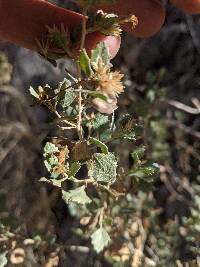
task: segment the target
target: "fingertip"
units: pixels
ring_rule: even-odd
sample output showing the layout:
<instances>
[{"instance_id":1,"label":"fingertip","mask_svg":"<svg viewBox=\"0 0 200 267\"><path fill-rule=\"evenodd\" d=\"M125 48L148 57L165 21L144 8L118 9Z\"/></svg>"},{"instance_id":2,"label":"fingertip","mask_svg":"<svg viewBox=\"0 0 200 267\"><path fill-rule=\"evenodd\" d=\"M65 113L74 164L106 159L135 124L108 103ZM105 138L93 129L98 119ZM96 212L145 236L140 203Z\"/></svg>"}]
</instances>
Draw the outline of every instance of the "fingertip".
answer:
<instances>
[{"instance_id":1,"label":"fingertip","mask_svg":"<svg viewBox=\"0 0 200 267\"><path fill-rule=\"evenodd\" d=\"M120 37L110 36L105 36L99 33L100 32L94 32L96 33L88 34L85 43L85 47L89 55L91 51L91 50L95 48L97 44L97 43L104 42L108 48L111 58L114 58L119 50L120 48L121 43L121 39Z\"/></svg>"},{"instance_id":2,"label":"fingertip","mask_svg":"<svg viewBox=\"0 0 200 267\"><path fill-rule=\"evenodd\" d=\"M147 38L152 36L159 32L164 23L166 15L165 10L162 4L157 0L149 0L149 2L143 1L144 2L144 6L137 9L136 14L135 14L138 19L138 24L135 29L132 30L130 26L127 25L125 30L136 37L143 38Z\"/></svg>"}]
</instances>

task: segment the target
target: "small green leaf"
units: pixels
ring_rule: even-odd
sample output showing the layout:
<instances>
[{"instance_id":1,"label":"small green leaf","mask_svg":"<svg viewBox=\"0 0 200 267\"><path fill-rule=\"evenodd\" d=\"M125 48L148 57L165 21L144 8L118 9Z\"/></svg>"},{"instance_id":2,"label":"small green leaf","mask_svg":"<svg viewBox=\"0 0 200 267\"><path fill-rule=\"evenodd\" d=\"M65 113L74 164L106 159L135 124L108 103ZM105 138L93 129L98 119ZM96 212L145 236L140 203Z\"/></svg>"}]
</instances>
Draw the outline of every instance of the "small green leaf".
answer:
<instances>
[{"instance_id":1,"label":"small green leaf","mask_svg":"<svg viewBox=\"0 0 200 267\"><path fill-rule=\"evenodd\" d=\"M108 154L96 153L94 156L95 161L92 167L89 171L89 176L94 178L97 182L100 182L112 184L116 181L117 171L117 160L114 154L110 152Z\"/></svg>"},{"instance_id":2,"label":"small green leaf","mask_svg":"<svg viewBox=\"0 0 200 267\"><path fill-rule=\"evenodd\" d=\"M145 148L144 146L140 146L136 148L131 154L132 158L134 159L135 163L138 163L142 158L144 156Z\"/></svg>"},{"instance_id":3,"label":"small green leaf","mask_svg":"<svg viewBox=\"0 0 200 267\"><path fill-rule=\"evenodd\" d=\"M141 166L130 172L129 176L133 176L137 178L145 180L147 182L152 182L155 175L157 175L159 171L159 167L156 163L148 162Z\"/></svg>"},{"instance_id":4,"label":"small green leaf","mask_svg":"<svg viewBox=\"0 0 200 267\"><path fill-rule=\"evenodd\" d=\"M91 203L92 200L88 197L85 191L85 186L82 186L77 188L73 190L72 190L65 192L67 191L62 190L62 197L66 204L70 203L68 202L73 202L78 204L82 204L82 205Z\"/></svg>"},{"instance_id":5,"label":"small green leaf","mask_svg":"<svg viewBox=\"0 0 200 267\"><path fill-rule=\"evenodd\" d=\"M106 65L110 64L110 57L108 49L106 45L104 45L106 44L102 42L98 44L97 45L96 47L93 51L92 49L91 56L91 63L94 67L96 65L100 57L101 60L102 58L103 63Z\"/></svg>"},{"instance_id":6,"label":"small green leaf","mask_svg":"<svg viewBox=\"0 0 200 267\"><path fill-rule=\"evenodd\" d=\"M73 177L77 174L81 167L81 164L78 162L73 162L71 166L70 165L69 173L69 177Z\"/></svg>"},{"instance_id":7,"label":"small green leaf","mask_svg":"<svg viewBox=\"0 0 200 267\"><path fill-rule=\"evenodd\" d=\"M29 90L30 94L34 97L38 99L39 99L39 95L32 86L31 88L30 86Z\"/></svg>"},{"instance_id":8,"label":"small green leaf","mask_svg":"<svg viewBox=\"0 0 200 267\"><path fill-rule=\"evenodd\" d=\"M79 60L79 64L81 68L82 71L89 77L91 76L93 72L90 64L90 59L85 49L84 49L80 51Z\"/></svg>"},{"instance_id":9,"label":"small green leaf","mask_svg":"<svg viewBox=\"0 0 200 267\"><path fill-rule=\"evenodd\" d=\"M57 152L59 152L58 146L57 148L53 143L49 142L47 142L44 148L44 156L45 158L44 162L45 166L50 174L51 172L51 177L55 179L59 176L59 173L53 171L55 166L57 166L57 165L59 161L58 157L56 155Z\"/></svg>"},{"instance_id":10,"label":"small green leaf","mask_svg":"<svg viewBox=\"0 0 200 267\"><path fill-rule=\"evenodd\" d=\"M107 154L108 154L108 147L103 143L102 142L95 138L91 138L91 142L95 145L101 149L102 153Z\"/></svg>"},{"instance_id":11,"label":"small green leaf","mask_svg":"<svg viewBox=\"0 0 200 267\"><path fill-rule=\"evenodd\" d=\"M96 91L95 91L91 93L90 94L90 95L96 98L102 99L103 101L107 101L108 100L107 96L104 95Z\"/></svg>"},{"instance_id":12,"label":"small green leaf","mask_svg":"<svg viewBox=\"0 0 200 267\"><path fill-rule=\"evenodd\" d=\"M8 252L3 252L5 253L1 253L0 256L0 267L3 267L7 265L8 261L6 257L7 253Z\"/></svg>"},{"instance_id":13,"label":"small green leaf","mask_svg":"<svg viewBox=\"0 0 200 267\"><path fill-rule=\"evenodd\" d=\"M52 154L59 151L57 147L55 146L56 145L50 142L47 142L44 148L44 152L46 155L51 154Z\"/></svg>"},{"instance_id":14,"label":"small green leaf","mask_svg":"<svg viewBox=\"0 0 200 267\"><path fill-rule=\"evenodd\" d=\"M91 236L92 244L96 252L99 253L107 246L108 246L109 240L110 242L110 237L107 232L103 227L101 227L95 231Z\"/></svg>"},{"instance_id":15,"label":"small green leaf","mask_svg":"<svg viewBox=\"0 0 200 267\"><path fill-rule=\"evenodd\" d=\"M102 16L98 19L97 18L96 25L99 29L107 29L111 27L116 23L118 23L119 19L117 15L113 14L104 14L106 15Z\"/></svg>"}]
</instances>

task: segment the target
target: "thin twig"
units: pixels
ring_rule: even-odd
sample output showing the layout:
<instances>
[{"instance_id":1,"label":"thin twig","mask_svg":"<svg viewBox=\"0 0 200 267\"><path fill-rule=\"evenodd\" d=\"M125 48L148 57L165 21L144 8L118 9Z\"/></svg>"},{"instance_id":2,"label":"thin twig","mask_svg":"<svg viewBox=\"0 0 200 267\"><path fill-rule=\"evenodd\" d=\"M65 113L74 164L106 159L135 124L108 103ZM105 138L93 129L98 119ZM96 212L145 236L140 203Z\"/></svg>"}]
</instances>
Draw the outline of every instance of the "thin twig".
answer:
<instances>
[{"instance_id":1,"label":"thin twig","mask_svg":"<svg viewBox=\"0 0 200 267\"><path fill-rule=\"evenodd\" d=\"M164 102L176 108L191 114L197 115L200 114L200 110L199 110L195 108L193 108L178 101L169 99L169 100L167 99L165 100L164 101Z\"/></svg>"}]
</instances>

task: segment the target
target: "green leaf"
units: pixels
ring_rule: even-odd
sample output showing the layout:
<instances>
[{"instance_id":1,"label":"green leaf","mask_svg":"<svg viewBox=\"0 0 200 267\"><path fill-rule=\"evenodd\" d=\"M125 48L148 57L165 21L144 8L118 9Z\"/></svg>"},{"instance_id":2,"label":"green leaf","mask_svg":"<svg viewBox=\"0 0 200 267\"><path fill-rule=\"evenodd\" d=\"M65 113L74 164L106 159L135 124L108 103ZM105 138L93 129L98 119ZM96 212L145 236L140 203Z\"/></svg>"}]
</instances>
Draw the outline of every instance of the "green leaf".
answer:
<instances>
[{"instance_id":1,"label":"green leaf","mask_svg":"<svg viewBox=\"0 0 200 267\"><path fill-rule=\"evenodd\" d=\"M96 117L93 119L87 122L86 125L87 127L91 127L95 130L99 129L101 126L106 125L109 121L108 116L104 115L100 113L97 113Z\"/></svg>"},{"instance_id":2,"label":"green leaf","mask_svg":"<svg viewBox=\"0 0 200 267\"><path fill-rule=\"evenodd\" d=\"M110 242L110 237L107 232L103 227L101 227L95 231L91 236L92 244L96 252L99 253L107 246L108 246L109 240Z\"/></svg>"},{"instance_id":3,"label":"green leaf","mask_svg":"<svg viewBox=\"0 0 200 267\"><path fill-rule=\"evenodd\" d=\"M144 156L145 148L144 146L140 146L136 148L131 154L132 158L134 159L135 163L138 163L142 158Z\"/></svg>"},{"instance_id":4,"label":"green leaf","mask_svg":"<svg viewBox=\"0 0 200 267\"><path fill-rule=\"evenodd\" d=\"M97 182L100 182L112 184L116 181L117 171L117 160L114 154L110 152L107 154L98 153L94 154L94 159L95 161L92 167L89 171L89 176L94 178Z\"/></svg>"},{"instance_id":5,"label":"green leaf","mask_svg":"<svg viewBox=\"0 0 200 267\"><path fill-rule=\"evenodd\" d=\"M61 100L61 104L64 109L70 106L74 101L76 97L76 93L72 91L66 91L64 95L64 97L62 101Z\"/></svg>"},{"instance_id":6,"label":"green leaf","mask_svg":"<svg viewBox=\"0 0 200 267\"><path fill-rule=\"evenodd\" d=\"M108 99L106 95L105 97L105 95L100 93L96 91L92 92L91 91L90 95L96 98L102 99L103 101L107 101Z\"/></svg>"},{"instance_id":7,"label":"green leaf","mask_svg":"<svg viewBox=\"0 0 200 267\"><path fill-rule=\"evenodd\" d=\"M102 142L95 138L91 138L91 142L95 145L101 149L102 153L107 154L108 154L108 147L103 143Z\"/></svg>"},{"instance_id":8,"label":"green leaf","mask_svg":"<svg viewBox=\"0 0 200 267\"><path fill-rule=\"evenodd\" d=\"M69 177L73 177L77 174L81 167L81 164L78 162L73 162L71 166L70 165L69 173Z\"/></svg>"},{"instance_id":9,"label":"green leaf","mask_svg":"<svg viewBox=\"0 0 200 267\"><path fill-rule=\"evenodd\" d=\"M84 49L80 51L79 58L79 64L81 68L82 71L89 77L91 76L93 72L90 64L90 59L85 49Z\"/></svg>"},{"instance_id":10,"label":"green leaf","mask_svg":"<svg viewBox=\"0 0 200 267\"><path fill-rule=\"evenodd\" d=\"M105 14L105 15L99 18L98 20L97 18L96 25L99 29L107 29L111 27L116 23L118 23L119 19L117 15L113 14Z\"/></svg>"},{"instance_id":11,"label":"green leaf","mask_svg":"<svg viewBox=\"0 0 200 267\"><path fill-rule=\"evenodd\" d=\"M157 175L159 171L159 167L156 163L148 162L142 166L135 169L130 172L129 176L133 176L137 178L145 180L147 182L152 182L155 175Z\"/></svg>"},{"instance_id":12,"label":"green leaf","mask_svg":"<svg viewBox=\"0 0 200 267\"><path fill-rule=\"evenodd\" d=\"M6 257L7 253L8 252L3 252L5 253L1 253L0 256L0 267L3 267L7 265L8 261Z\"/></svg>"},{"instance_id":13,"label":"green leaf","mask_svg":"<svg viewBox=\"0 0 200 267\"><path fill-rule=\"evenodd\" d=\"M55 179L59 176L59 173L53 172L53 168L57 165L59 161L57 156L55 154L60 151L59 150L58 147L56 147L53 143L49 142L47 142L44 148L44 155L45 159L44 162L45 166L50 174L51 172L51 177Z\"/></svg>"},{"instance_id":14,"label":"green leaf","mask_svg":"<svg viewBox=\"0 0 200 267\"><path fill-rule=\"evenodd\" d=\"M33 87L30 87L29 90L30 94L34 97L38 99L39 99L39 95L38 94Z\"/></svg>"},{"instance_id":15,"label":"green leaf","mask_svg":"<svg viewBox=\"0 0 200 267\"><path fill-rule=\"evenodd\" d=\"M94 67L96 65L100 57L105 65L106 65L110 64L110 57L108 49L106 45L104 45L106 44L102 42L98 44L97 45L96 47L93 51L92 49L91 56L91 63Z\"/></svg>"},{"instance_id":16,"label":"green leaf","mask_svg":"<svg viewBox=\"0 0 200 267\"><path fill-rule=\"evenodd\" d=\"M58 89L55 90L55 93L59 93L58 97L57 95L57 100L61 105L64 109L68 107L72 104L76 97L76 93L72 91L71 84L71 82L67 79L65 78L59 85Z\"/></svg>"},{"instance_id":17,"label":"green leaf","mask_svg":"<svg viewBox=\"0 0 200 267\"><path fill-rule=\"evenodd\" d=\"M68 202L73 202L78 204L82 204L82 205L91 203L92 200L88 197L85 191L85 186L80 186L82 187L79 187L73 190L67 191L62 190L62 197L66 204L70 203Z\"/></svg>"},{"instance_id":18,"label":"green leaf","mask_svg":"<svg viewBox=\"0 0 200 267\"><path fill-rule=\"evenodd\" d=\"M52 154L59 151L58 148L59 147L54 146L56 145L50 142L47 142L44 148L44 151L45 155Z\"/></svg>"}]
</instances>

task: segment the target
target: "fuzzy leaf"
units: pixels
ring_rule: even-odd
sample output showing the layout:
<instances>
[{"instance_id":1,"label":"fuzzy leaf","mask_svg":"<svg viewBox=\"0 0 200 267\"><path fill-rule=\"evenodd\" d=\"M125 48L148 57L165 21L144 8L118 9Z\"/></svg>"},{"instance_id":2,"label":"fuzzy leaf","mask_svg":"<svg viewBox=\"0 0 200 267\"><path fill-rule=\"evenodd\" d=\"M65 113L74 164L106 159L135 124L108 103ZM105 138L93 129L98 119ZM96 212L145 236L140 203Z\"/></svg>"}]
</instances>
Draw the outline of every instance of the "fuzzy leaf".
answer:
<instances>
[{"instance_id":1,"label":"fuzzy leaf","mask_svg":"<svg viewBox=\"0 0 200 267\"><path fill-rule=\"evenodd\" d=\"M112 184L116 181L117 171L117 160L114 154L110 152L108 154L96 153L94 156L95 161L92 167L89 171L89 176L93 177L97 182L100 182Z\"/></svg>"},{"instance_id":2,"label":"fuzzy leaf","mask_svg":"<svg viewBox=\"0 0 200 267\"><path fill-rule=\"evenodd\" d=\"M8 252L3 252L5 253L1 253L0 256L0 267L3 267L7 265L8 261L6 257L7 253Z\"/></svg>"},{"instance_id":3,"label":"fuzzy leaf","mask_svg":"<svg viewBox=\"0 0 200 267\"><path fill-rule=\"evenodd\" d=\"M73 190L67 191L62 190L62 197L66 204L70 203L68 202L73 202L78 204L82 204L82 205L91 203L91 200L87 195L85 191L85 186L80 186L82 187L79 187Z\"/></svg>"},{"instance_id":4,"label":"fuzzy leaf","mask_svg":"<svg viewBox=\"0 0 200 267\"><path fill-rule=\"evenodd\" d=\"M92 49L91 56L91 61L92 65L96 65L96 62L97 64L99 58L101 58L104 64L106 65L110 64L110 57L108 49L106 45L102 42L98 44L97 45L96 47L93 51Z\"/></svg>"},{"instance_id":5,"label":"fuzzy leaf","mask_svg":"<svg viewBox=\"0 0 200 267\"><path fill-rule=\"evenodd\" d=\"M56 145L50 142L47 142L44 148L44 151L45 155L52 154L59 151L57 147L55 146Z\"/></svg>"},{"instance_id":6,"label":"fuzzy leaf","mask_svg":"<svg viewBox=\"0 0 200 267\"><path fill-rule=\"evenodd\" d=\"M108 116L104 115L100 113L97 113L96 117L93 119L87 122L86 125L87 127L91 127L95 130L99 129L101 126L106 125L109 121Z\"/></svg>"},{"instance_id":7,"label":"fuzzy leaf","mask_svg":"<svg viewBox=\"0 0 200 267\"><path fill-rule=\"evenodd\" d=\"M59 93L57 100L61 105L64 109L68 107L72 104L76 97L76 93L70 90L73 88L70 88L71 84L71 82L67 79L66 78L60 83L58 88L55 92L55 93Z\"/></svg>"},{"instance_id":8,"label":"fuzzy leaf","mask_svg":"<svg viewBox=\"0 0 200 267\"><path fill-rule=\"evenodd\" d=\"M107 246L110 240L110 237L107 232L103 227L101 227L95 231L92 235L91 237L92 243L92 244L96 252L99 253Z\"/></svg>"},{"instance_id":9,"label":"fuzzy leaf","mask_svg":"<svg viewBox=\"0 0 200 267\"><path fill-rule=\"evenodd\" d=\"M61 102L62 107L65 108L69 107L74 101L76 97L76 93L72 91L66 91L63 99Z\"/></svg>"},{"instance_id":10,"label":"fuzzy leaf","mask_svg":"<svg viewBox=\"0 0 200 267\"><path fill-rule=\"evenodd\" d=\"M117 15L113 14L107 14L99 18L96 22L98 28L103 29L107 29L111 27L116 23L119 21L117 20L119 20Z\"/></svg>"}]
</instances>

